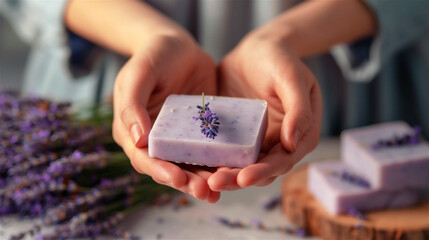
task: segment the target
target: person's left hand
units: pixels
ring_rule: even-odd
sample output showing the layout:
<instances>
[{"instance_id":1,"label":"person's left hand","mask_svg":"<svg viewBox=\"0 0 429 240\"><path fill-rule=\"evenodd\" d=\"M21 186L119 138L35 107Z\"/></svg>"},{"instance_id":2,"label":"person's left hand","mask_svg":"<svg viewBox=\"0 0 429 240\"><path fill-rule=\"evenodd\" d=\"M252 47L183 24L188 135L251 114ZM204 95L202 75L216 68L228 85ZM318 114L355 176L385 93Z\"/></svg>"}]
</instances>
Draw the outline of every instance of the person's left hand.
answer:
<instances>
[{"instance_id":1,"label":"person's left hand","mask_svg":"<svg viewBox=\"0 0 429 240\"><path fill-rule=\"evenodd\" d=\"M152 33L152 39L144 42L139 50L131 57L118 74L114 89L114 109L113 136L115 140L123 149L129 158L132 165L138 173L150 175L154 181L171 187L200 199L213 203L219 200L221 193L210 190L207 180L211 174L210 170L202 167L175 164L170 162L150 157L148 153L148 136L152 127L152 123L156 118L166 98L171 94L200 94L204 92L208 94L217 94L216 69L213 61L196 43L188 34L177 30L172 34L158 34Z\"/></svg>"},{"instance_id":2,"label":"person's left hand","mask_svg":"<svg viewBox=\"0 0 429 240\"><path fill-rule=\"evenodd\" d=\"M289 171L295 164L316 147L319 138L322 110L322 102L321 93L317 81L311 72L282 39L267 37L263 31L256 31L245 37L237 47L224 58L219 67L221 95L237 97L264 99L268 104L268 128L257 163L251 165L243 169L222 167L217 170L208 180L210 188L214 191L232 190L253 185L260 186L268 185L277 177Z\"/></svg>"}]
</instances>

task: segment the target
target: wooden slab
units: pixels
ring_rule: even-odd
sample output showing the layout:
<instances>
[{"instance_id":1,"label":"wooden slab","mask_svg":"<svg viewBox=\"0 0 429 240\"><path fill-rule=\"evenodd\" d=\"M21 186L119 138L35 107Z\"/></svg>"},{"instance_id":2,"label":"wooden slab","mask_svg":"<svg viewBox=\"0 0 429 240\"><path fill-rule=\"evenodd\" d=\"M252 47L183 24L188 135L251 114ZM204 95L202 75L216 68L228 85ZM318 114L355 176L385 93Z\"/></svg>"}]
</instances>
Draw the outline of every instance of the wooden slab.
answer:
<instances>
[{"instance_id":1,"label":"wooden slab","mask_svg":"<svg viewBox=\"0 0 429 240\"><path fill-rule=\"evenodd\" d=\"M330 240L429 240L429 203L422 204L408 208L396 209L368 212L364 213L366 219L363 221L351 216L343 215L334 216L327 212L324 208L309 192L307 188L307 166L302 166L289 174L284 178L282 189L283 210L287 217L295 224L305 229L309 234L319 236L323 239Z\"/></svg>"}]
</instances>

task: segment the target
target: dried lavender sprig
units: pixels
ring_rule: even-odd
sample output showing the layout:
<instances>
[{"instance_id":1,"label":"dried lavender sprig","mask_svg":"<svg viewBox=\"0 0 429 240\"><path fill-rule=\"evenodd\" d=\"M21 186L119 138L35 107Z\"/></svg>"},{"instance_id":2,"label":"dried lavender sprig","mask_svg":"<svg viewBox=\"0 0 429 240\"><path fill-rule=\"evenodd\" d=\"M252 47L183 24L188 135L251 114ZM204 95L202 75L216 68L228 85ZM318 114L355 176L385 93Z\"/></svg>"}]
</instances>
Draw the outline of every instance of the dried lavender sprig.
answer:
<instances>
[{"instance_id":1,"label":"dried lavender sprig","mask_svg":"<svg viewBox=\"0 0 429 240\"><path fill-rule=\"evenodd\" d=\"M123 188L128 186L137 184L139 182L140 178L140 176L134 173L132 173L129 175L113 179L102 179L101 182L98 187L101 190L114 189Z\"/></svg>"},{"instance_id":2,"label":"dried lavender sprig","mask_svg":"<svg viewBox=\"0 0 429 240\"><path fill-rule=\"evenodd\" d=\"M26 175L20 175L10 176L6 186L2 189L0 189L0 196L6 192L10 195L15 191L19 190L25 187L30 187L34 185L39 181L48 182L59 177L70 176L80 172L81 170L86 169L103 168L108 165L112 165L116 166L125 164L129 164L123 153L111 154L103 151L84 154L80 151L76 151L67 157L63 157L52 162L51 163L48 168L40 173L28 171Z\"/></svg>"},{"instance_id":3,"label":"dried lavender sprig","mask_svg":"<svg viewBox=\"0 0 429 240\"><path fill-rule=\"evenodd\" d=\"M8 182L6 186L2 189L0 189L0 196L4 195L11 196L15 191L20 190L26 187L28 188L35 185L40 181L47 182L51 181L52 179L50 175L45 173L37 173L30 171L25 175L10 176L8 179Z\"/></svg>"},{"instance_id":4,"label":"dried lavender sprig","mask_svg":"<svg viewBox=\"0 0 429 240\"><path fill-rule=\"evenodd\" d=\"M1 216L15 212L15 208L12 200L7 198L1 197L0 200L0 216Z\"/></svg>"},{"instance_id":5,"label":"dried lavender sprig","mask_svg":"<svg viewBox=\"0 0 429 240\"><path fill-rule=\"evenodd\" d=\"M118 211L120 211L126 214L133 211L133 207L134 207L140 204L154 199L156 195L151 193L155 192L164 193L170 189L166 187L161 185L151 185L147 186L141 185L134 186L128 186L125 191L121 190L116 191L116 195L118 195L122 192L128 192L128 188L136 188L124 201L122 198L117 199L114 201L104 205L99 205L92 209L87 211L88 212L78 214L71 218L69 222L71 227L76 226L85 221L89 219L92 220L96 220L97 217L103 215L110 215ZM102 192L104 197L108 195L108 193Z\"/></svg>"},{"instance_id":6,"label":"dried lavender sprig","mask_svg":"<svg viewBox=\"0 0 429 240\"><path fill-rule=\"evenodd\" d=\"M46 171L48 173L53 177L65 176L69 176L80 172L84 169L91 168L104 168L107 164L108 152L100 152L85 154L77 150L67 157L64 157L53 162L49 166Z\"/></svg>"},{"instance_id":7,"label":"dried lavender sprig","mask_svg":"<svg viewBox=\"0 0 429 240\"><path fill-rule=\"evenodd\" d=\"M93 142L95 143L98 139L108 135L107 131L105 129L95 128L90 128L84 129L80 129L66 130L61 131L57 131L48 136L41 136L41 138L31 141L29 143L31 150L36 151L34 149L44 150L44 151L57 148L63 147L72 148L87 144Z\"/></svg>"},{"instance_id":8,"label":"dried lavender sprig","mask_svg":"<svg viewBox=\"0 0 429 240\"><path fill-rule=\"evenodd\" d=\"M78 131L74 129L82 129L82 127L76 128L68 126L68 113L64 110L54 114L58 109L52 106L52 104L42 99L31 99L21 100L13 96L9 98L3 106L7 111L0 111L0 129L9 129L10 131L0 131L0 140L0 160L0 165L5 169L9 169L9 177L5 179L7 185L0 195L0 201L7 204L0 204L2 209L5 205L9 208L6 212L21 212L30 211L32 207L44 207L43 202L39 202L38 195L47 189L46 184L37 184L39 180L49 184L51 190L58 189L56 190L64 189L64 182L58 175L54 176L46 173L46 169L37 164L29 164L30 158L36 153L43 152L49 149L62 153L66 150L81 144L85 145L92 140L84 134L81 134L83 130ZM149 198L144 193L140 187L133 188L124 188L130 202L136 205L138 201ZM9 195L20 190L22 195L31 197L17 201L22 201L22 210L14 208L14 203L9 199L3 197L5 192ZM67 218L74 216L72 209L74 203L70 203L62 209L71 211L65 213ZM118 196L119 192L108 191L111 197ZM26 172L25 167L29 171L27 176L16 176L19 174ZM67 194L73 193L71 189L66 189ZM57 197L53 196L56 202L62 201ZM50 194L46 194L46 198L52 198ZM121 203L122 205L127 206L132 204ZM86 146L79 146L81 150ZM48 203L54 200L47 200ZM3 145L3 140L7 141ZM9 167L4 168L5 164ZM76 174L70 174L71 177ZM99 204L105 204L103 201Z\"/></svg>"},{"instance_id":9,"label":"dried lavender sprig","mask_svg":"<svg viewBox=\"0 0 429 240\"><path fill-rule=\"evenodd\" d=\"M85 207L90 207L97 203L103 196L102 192L98 189L92 189L92 190L77 197L71 199L62 203L55 207L47 210L46 215L43 220L46 225L50 225L54 223L57 223L68 218L70 215L74 215L80 208Z\"/></svg>"},{"instance_id":10,"label":"dried lavender sprig","mask_svg":"<svg viewBox=\"0 0 429 240\"><path fill-rule=\"evenodd\" d=\"M24 162L33 158L31 157L39 153L55 149L56 147L60 147L69 146L68 148L72 147L76 142L78 143L82 140L75 140L82 138L80 137L68 141L75 141L75 143L67 143L59 141L57 145L51 142L47 138L44 140L34 140L34 142L23 142L20 146L10 148L8 147L0 149L0 171L5 169L9 169L20 163L26 164ZM62 133L60 132L54 133L56 134ZM54 135L50 138L53 139Z\"/></svg>"},{"instance_id":11,"label":"dried lavender sprig","mask_svg":"<svg viewBox=\"0 0 429 240\"><path fill-rule=\"evenodd\" d=\"M63 179L58 179L48 182L39 182L38 184L34 185L30 188L15 191L12 196L16 204L19 205L26 201L30 201L35 200L45 193L50 192L55 192L66 191L70 194L76 192L78 188L77 184L70 180L66 184Z\"/></svg>"},{"instance_id":12,"label":"dried lavender sprig","mask_svg":"<svg viewBox=\"0 0 429 240\"><path fill-rule=\"evenodd\" d=\"M33 168L41 166L41 165L46 164L55 160L58 158L58 153L47 153L41 155L37 157L33 157L24 162L19 163L8 169L8 175L14 175L21 174L26 172L31 168Z\"/></svg>"},{"instance_id":13,"label":"dried lavender sprig","mask_svg":"<svg viewBox=\"0 0 429 240\"><path fill-rule=\"evenodd\" d=\"M73 216L67 224L68 225L70 229L74 229L84 224L88 221L94 221L98 220L101 216L106 214L106 207L104 206L96 206L96 207L90 210L85 212L79 213Z\"/></svg>"},{"instance_id":14,"label":"dried lavender sprig","mask_svg":"<svg viewBox=\"0 0 429 240\"><path fill-rule=\"evenodd\" d=\"M107 205L99 205L85 212L81 213L77 213L71 217L67 223L60 226L56 228L55 232L46 236L55 239L61 237L60 233L69 233L89 222L102 221L104 217L110 215L114 214L118 211L121 211L124 215L128 212L132 212L133 208L144 202L149 201L155 197L154 195L147 194L147 192L141 191L136 193L136 195L131 199L127 199L125 202L119 199ZM137 239L137 237L127 232L119 231L112 229L112 232L108 232L108 234L120 237L124 237L128 239ZM156 185L154 189L155 190L158 188L165 191L167 188L161 185ZM28 232L20 233L16 236L24 236L30 232L36 232L30 229ZM36 227L38 226L39 230L42 224L39 224L34 226ZM52 223L46 222L44 222L49 225ZM132 201L128 203L127 201ZM122 233L119 235L117 234Z\"/></svg>"},{"instance_id":15,"label":"dried lavender sprig","mask_svg":"<svg viewBox=\"0 0 429 240\"><path fill-rule=\"evenodd\" d=\"M58 239L76 238L89 237L96 237L102 234L108 233L114 229L124 217L123 213L119 212L103 221L96 221L96 222L84 225L80 225L78 228L70 229L67 225L63 225L55 229L53 233L39 236L37 239L43 240Z\"/></svg>"},{"instance_id":16,"label":"dried lavender sprig","mask_svg":"<svg viewBox=\"0 0 429 240\"><path fill-rule=\"evenodd\" d=\"M209 107L209 103L204 104L204 93L202 93L202 102L203 102L202 106L197 105L196 107L199 109L197 117L193 117L194 120L200 120L201 122L200 129L201 127L201 133L202 133L208 138L216 139L215 138L218 133L220 124L219 119L216 115L216 113L212 112Z\"/></svg>"},{"instance_id":17,"label":"dried lavender sprig","mask_svg":"<svg viewBox=\"0 0 429 240\"><path fill-rule=\"evenodd\" d=\"M38 153L61 148L70 149L79 146L85 146L89 143L96 142L97 140L109 135L107 129L101 128L84 128L55 129L41 129L31 134L24 135L23 139L19 140L19 145L15 146L15 143L6 142L6 146L0 147L0 157L3 156L13 157L15 155L20 155L24 154L28 157ZM20 151L15 151L15 147L20 147ZM4 140L0 143L4 146ZM89 144L90 147L93 144Z\"/></svg>"}]
</instances>

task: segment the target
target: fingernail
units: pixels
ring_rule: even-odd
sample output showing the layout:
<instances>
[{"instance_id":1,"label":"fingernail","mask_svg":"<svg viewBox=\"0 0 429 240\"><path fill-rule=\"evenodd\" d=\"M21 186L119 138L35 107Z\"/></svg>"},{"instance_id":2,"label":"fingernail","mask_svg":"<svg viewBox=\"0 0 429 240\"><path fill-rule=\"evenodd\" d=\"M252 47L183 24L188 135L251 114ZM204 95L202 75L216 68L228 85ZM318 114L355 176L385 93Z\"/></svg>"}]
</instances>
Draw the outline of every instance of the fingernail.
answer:
<instances>
[{"instance_id":1,"label":"fingernail","mask_svg":"<svg viewBox=\"0 0 429 240\"><path fill-rule=\"evenodd\" d=\"M301 132L298 130L296 130L294 134L294 138L293 140L294 144L294 148L295 150L297 149L302 136Z\"/></svg>"},{"instance_id":2,"label":"fingernail","mask_svg":"<svg viewBox=\"0 0 429 240\"><path fill-rule=\"evenodd\" d=\"M137 143L140 139L142 135L142 130L138 124L134 124L131 128L131 133L133 140L134 144L136 145Z\"/></svg>"}]
</instances>

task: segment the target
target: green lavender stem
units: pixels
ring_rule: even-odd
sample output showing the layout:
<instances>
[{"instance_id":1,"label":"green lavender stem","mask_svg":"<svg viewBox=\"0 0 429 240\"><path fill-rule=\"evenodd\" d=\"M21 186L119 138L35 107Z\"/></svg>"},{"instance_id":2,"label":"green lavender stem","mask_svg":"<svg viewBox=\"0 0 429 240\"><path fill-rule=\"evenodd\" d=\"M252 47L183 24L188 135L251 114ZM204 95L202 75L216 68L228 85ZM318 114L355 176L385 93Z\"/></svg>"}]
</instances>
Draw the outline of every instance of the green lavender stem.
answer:
<instances>
[{"instance_id":1,"label":"green lavender stem","mask_svg":"<svg viewBox=\"0 0 429 240\"><path fill-rule=\"evenodd\" d=\"M203 113L205 113L205 109L204 98L204 91L202 94L202 101Z\"/></svg>"}]
</instances>

